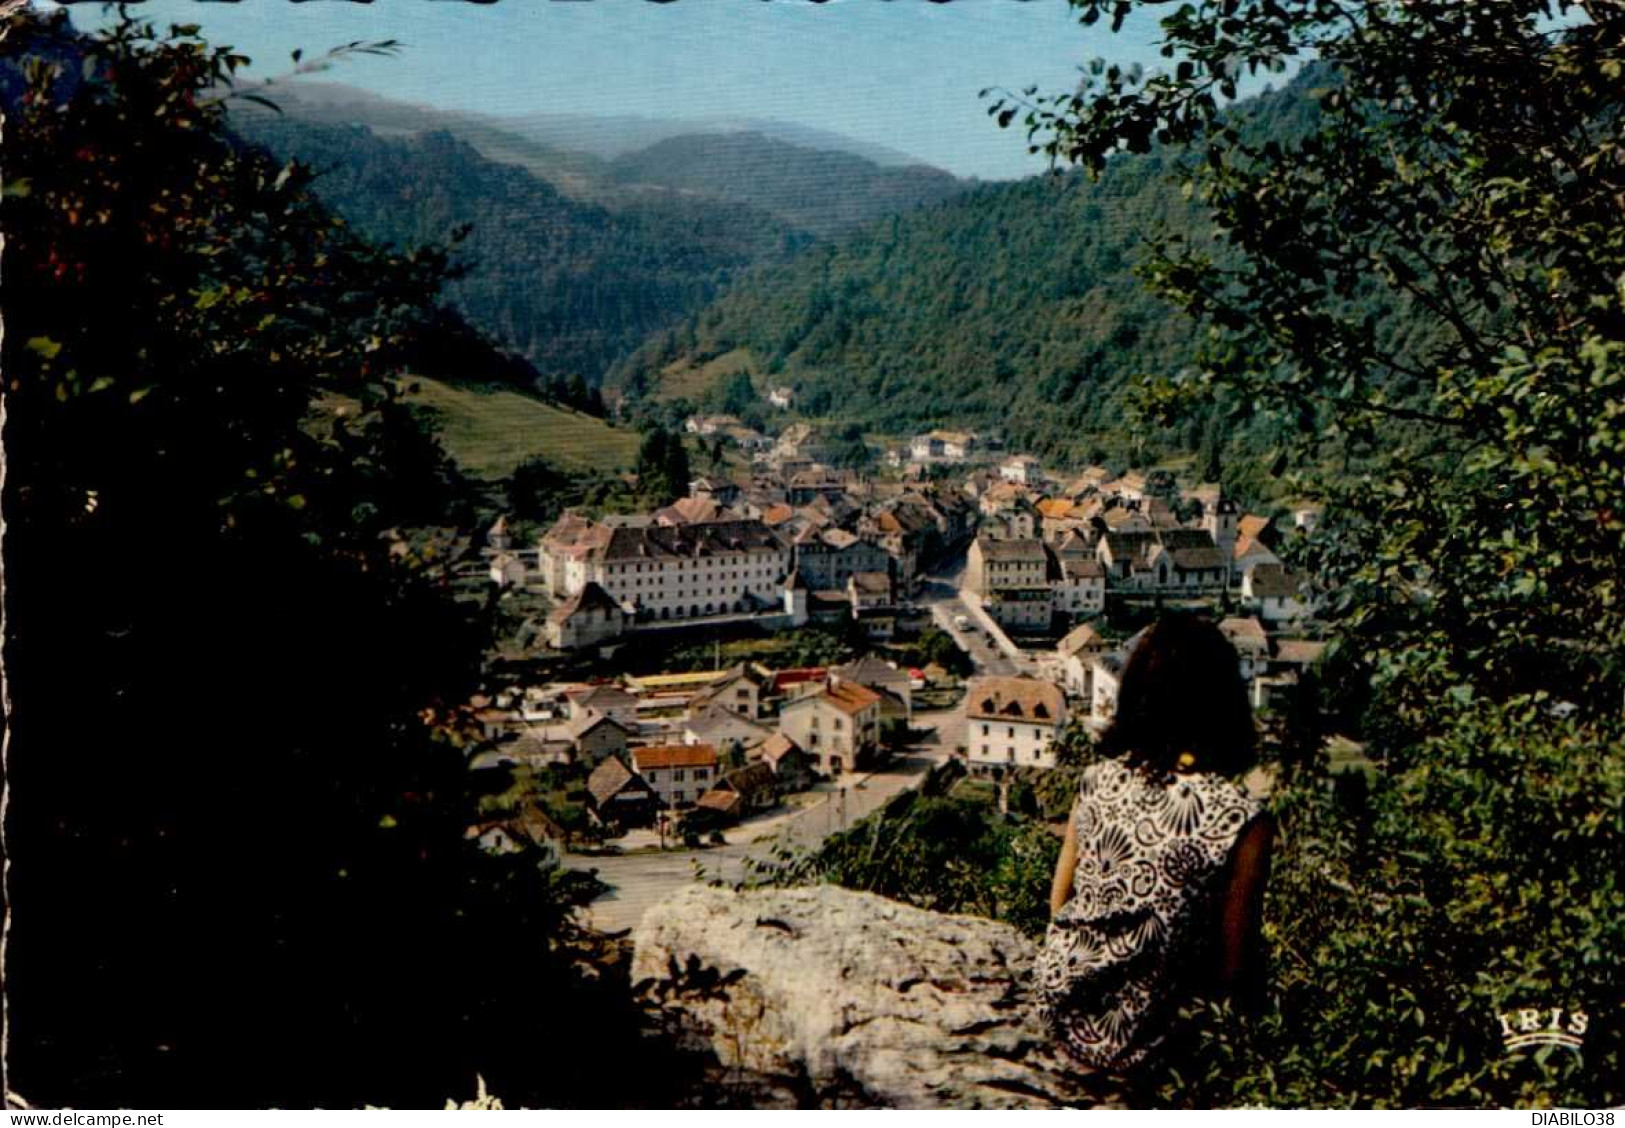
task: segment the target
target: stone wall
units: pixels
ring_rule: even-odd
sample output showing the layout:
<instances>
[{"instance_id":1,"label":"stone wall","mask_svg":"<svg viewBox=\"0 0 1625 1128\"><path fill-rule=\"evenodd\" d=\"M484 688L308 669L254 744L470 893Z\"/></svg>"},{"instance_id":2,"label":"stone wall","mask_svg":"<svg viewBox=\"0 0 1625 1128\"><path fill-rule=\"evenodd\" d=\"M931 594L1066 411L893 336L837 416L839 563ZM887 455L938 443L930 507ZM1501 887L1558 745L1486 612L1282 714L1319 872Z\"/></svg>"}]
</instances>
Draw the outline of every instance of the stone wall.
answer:
<instances>
[{"instance_id":1,"label":"stone wall","mask_svg":"<svg viewBox=\"0 0 1625 1128\"><path fill-rule=\"evenodd\" d=\"M720 1086L733 1085L741 1103L812 1107L976 1108L1101 1106L1119 1103L1113 1083L1059 1059L1034 1016L1027 986L1035 951L1032 942L1008 926L985 919L928 912L876 896L829 886L739 892L693 885L649 910L635 934L634 982L644 981L668 1028L686 1047L714 1059Z\"/></svg>"}]
</instances>

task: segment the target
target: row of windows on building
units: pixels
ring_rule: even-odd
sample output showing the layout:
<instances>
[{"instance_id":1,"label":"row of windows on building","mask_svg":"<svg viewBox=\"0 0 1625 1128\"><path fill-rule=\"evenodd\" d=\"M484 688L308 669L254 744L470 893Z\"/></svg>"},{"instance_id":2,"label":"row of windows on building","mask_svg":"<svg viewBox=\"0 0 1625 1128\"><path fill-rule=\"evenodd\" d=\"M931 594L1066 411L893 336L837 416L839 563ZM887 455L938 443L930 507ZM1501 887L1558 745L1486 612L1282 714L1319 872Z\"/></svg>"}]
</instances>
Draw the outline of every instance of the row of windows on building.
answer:
<instances>
[{"instance_id":1,"label":"row of windows on building","mask_svg":"<svg viewBox=\"0 0 1625 1128\"><path fill-rule=\"evenodd\" d=\"M1006 747L1005 752L1006 760L1011 763L1016 762L1016 749L1013 747ZM980 746L980 754L982 759L991 759L990 745L984 744ZM1030 754L1030 758L1036 762L1039 758L1040 754L1038 750L1033 750Z\"/></svg>"},{"instance_id":2,"label":"row of windows on building","mask_svg":"<svg viewBox=\"0 0 1625 1128\"><path fill-rule=\"evenodd\" d=\"M749 558L726 558L692 562L677 560L670 565L677 570L699 570L703 566L707 568L744 566L752 563ZM606 569L609 574L622 574L645 573L646 567L643 563L606 564ZM770 564L758 563L755 569L761 573L773 567L781 567L784 559L776 554ZM668 562L648 562L647 569L648 573L660 573L667 570Z\"/></svg>"},{"instance_id":3,"label":"row of windows on building","mask_svg":"<svg viewBox=\"0 0 1625 1128\"><path fill-rule=\"evenodd\" d=\"M694 782L706 782L710 777L710 768L694 768L693 773ZM672 773L671 778L673 782L685 782L687 769L669 769ZM652 769L646 774L650 783L659 782L661 769Z\"/></svg>"},{"instance_id":4,"label":"row of windows on building","mask_svg":"<svg viewBox=\"0 0 1625 1128\"><path fill-rule=\"evenodd\" d=\"M705 596L734 594L751 591L752 585L748 584L723 585L714 589L709 586L702 591ZM697 588L690 592L680 589L674 593L667 595L667 598L699 597L702 592ZM623 582L610 584L612 591L621 591L628 590L628 585ZM651 579L649 587L656 590L661 586ZM636 580L632 587L640 588L644 586L642 580Z\"/></svg>"},{"instance_id":5,"label":"row of windows on building","mask_svg":"<svg viewBox=\"0 0 1625 1128\"><path fill-rule=\"evenodd\" d=\"M981 725L981 735L987 738L990 734L990 725L986 723ZM1014 739L1016 734L1014 726L1007 726L1007 738ZM1050 739L1050 733L1044 732L1039 734L1041 739L1047 741Z\"/></svg>"}]
</instances>

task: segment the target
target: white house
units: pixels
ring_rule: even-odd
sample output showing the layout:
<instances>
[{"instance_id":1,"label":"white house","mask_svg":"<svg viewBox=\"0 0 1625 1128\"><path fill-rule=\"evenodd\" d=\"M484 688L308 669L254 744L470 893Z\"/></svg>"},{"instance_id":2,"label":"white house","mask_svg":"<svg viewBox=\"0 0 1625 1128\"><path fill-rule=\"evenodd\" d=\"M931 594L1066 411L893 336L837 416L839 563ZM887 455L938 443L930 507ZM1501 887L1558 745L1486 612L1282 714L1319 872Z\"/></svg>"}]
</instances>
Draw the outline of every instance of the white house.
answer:
<instances>
[{"instance_id":1,"label":"white house","mask_svg":"<svg viewBox=\"0 0 1625 1128\"><path fill-rule=\"evenodd\" d=\"M804 750L824 774L833 776L862 765L879 746L881 697L870 689L852 682L831 680L816 691L807 693L784 704L780 712L780 732Z\"/></svg>"},{"instance_id":2,"label":"white house","mask_svg":"<svg viewBox=\"0 0 1625 1128\"><path fill-rule=\"evenodd\" d=\"M741 750L747 750L760 744L773 734L773 730L746 717L717 705L708 705L691 711L683 727L683 743L690 745L705 745L724 750L737 743Z\"/></svg>"},{"instance_id":3,"label":"white house","mask_svg":"<svg viewBox=\"0 0 1625 1128\"><path fill-rule=\"evenodd\" d=\"M1231 564L1233 573L1244 578L1257 566L1264 564L1280 564L1279 557L1265 545L1254 535L1242 532L1238 536L1233 546Z\"/></svg>"},{"instance_id":4,"label":"white house","mask_svg":"<svg viewBox=\"0 0 1625 1128\"><path fill-rule=\"evenodd\" d=\"M520 587L526 583L527 571L521 559L517 554L504 551L499 551L490 556L488 572L490 582L499 587Z\"/></svg>"},{"instance_id":5,"label":"white house","mask_svg":"<svg viewBox=\"0 0 1625 1128\"><path fill-rule=\"evenodd\" d=\"M913 437L909 442L909 460L919 463L927 463L937 461L943 457L944 447L942 439L934 432Z\"/></svg>"},{"instance_id":6,"label":"white house","mask_svg":"<svg viewBox=\"0 0 1625 1128\"><path fill-rule=\"evenodd\" d=\"M568 692L570 719L574 720L596 713L608 717L630 731L636 731L638 697L615 685L603 684Z\"/></svg>"},{"instance_id":7,"label":"white house","mask_svg":"<svg viewBox=\"0 0 1625 1128\"><path fill-rule=\"evenodd\" d=\"M970 547L962 583L965 590L983 600L996 593L1010 590L1049 588L1049 555L1041 541L1029 538L1013 539L993 539L979 536Z\"/></svg>"},{"instance_id":8,"label":"white house","mask_svg":"<svg viewBox=\"0 0 1625 1128\"><path fill-rule=\"evenodd\" d=\"M710 683L694 697L690 704L690 711L706 706L719 706L737 714L754 720L761 716L763 688L766 679L746 662L735 666Z\"/></svg>"},{"instance_id":9,"label":"white house","mask_svg":"<svg viewBox=\"0 0 1625 1128\"><path fill-rule=\"evenodd\" d=\"M679 809L691 806L714 784L718 774L717 750L709 744L648 746L632 750L634 772L647 783L662 805Z\"/></svg>"},{"instance_id":10,"label":"white house","mask_svg":"<svg viewBox=\"0 0 1625 1128\"><path fill-rule=\"evenodd\" d=\"M557 650L570 650L594 645L615 639L623 633L631 620L619 603L595 583L589 582L549 614L545 627L548 645Z\"/></svg>"},{"instance_id":11,"label":"white house","mask_svg":"<svg viewBox=\"0 0 1625 1128\"><path fill-rule=\"evenodd\" d=\"M1057 556L1055 569L1058 574L1051 584L1054 597L1053 604L1054 610L1073 616L1091 616L1104 611L1106 586L1104 565L1092 558L1078 558L1062 559Z\"/></svg>"},{"instance_id":12,"label":"white house","mask_svg":"<svg viewBox=\"0 0 1625 1128\"><path fill-rule=\"evenodd\" d=\"M1043 470L1039 460L1029 455L1014 455L1004 461L998 469L1002 481L1028 486L1037 484L1043 479Z\"/></svg>"},{"instance_id":13,"label":"white house","mask_svg":"<svg viewBox=\"0 0 1625 1128\"><path fill-rule=\"evenodd\" d=\"M1126 656L1121 650L1096 655L1091 666L1091 688L1089 725L1097 730L1106 728L1115 713L1122 671Z\"/></svg>"},{"instance_id":14,"label":"white house","mask_svg":"<svg viewBox=\"0 0 1625 1128\"><path fill-rule=\"evenodd\" d=\"M539 540L537 556L537 566L540 580L547 594L555 598L562 598L579 591L585 582L584 574L571 586L567 574L569 559L584 555L593 544L607 541L610 532L605 526L567 510Z\"/></svg>"},{"instance_id":15,"label":"white house","mask_svg":"<svg viewBox=\"0 0 1625 1128\"><path fill-rule=\"evenodd\" d=\"M1270 658L1270 644L1263 626L1256 617L1231 617L1223 620L1218 624L1220 630L1237 650L1240 674L1244 681L1249 683L1257 676L1265 672Z\"/></svg>"},{"instance_id":16,"label":"white house","mask_svg":"<svg viewBox=\"0 0 1625 1128\"><path fill-rule=\"evenodd\" d=\"M1106 649L1106 642L1091 624L1085 623L1075 628L1059 641L1056 648L1061 684L1069 696L1087 704L1091 701L1092 681L1091 675L1094 659Z\"/></svg>"},{"instance_id":17,"label":"white house","mask_svg":"<svg viewBox=\"0 0 1625 1128\"><path fill-rule=\"evenodd\" d=\"M686 418L684 426L688 433L706 436L714 435L727 429L742 426L738 417L731 415L696 415Z\"/></svg>"},{"instance_id":18,"label":"white house","mask_svg":"<svg viewBox=\"0 0 1625 1128\"><path fill-rule=\"evenodd\" d=\"M966 432L937 430L913 437L909 444L909 460L919 464L942 462L958 463L965 461L977 449L978 441L976 434Z\"/></svg>"},{"instance_id":19,"label":"white house","mask_svg":"<svg viewBox=\"0 0 1625 1128\"><path fill-rule=\"evenodd\" d=\"M912 680L908 672L874 655L867 655L851 663L831 668L828 674L837 681L855 683L882 695L881 710L883 718L895 716L907 721L912 719Z\"/></svg>"},{"instance_id":20,"label":"white house","mask_svg":"<svg viewBox=\"0 0 1625 1128\"><path fill-rule=\"evenodd\" d=\"M1256 607L1259 616L1267 623L1277 624L1299 620L1308 613L1308 602L1303 590L1303 584L1280 564L1260 563L1245 573L1242 580L1242 596L1244 601Z\"/></svg>"},{"instance_id":21,"label":"white house","mask_svg":"<svg viewBox=\"0 0 1625 1128\"><path fill-rule=\"evenodd\" d=\"M966 730L966 758L971 771L980 774L1019 767L1055 767L1056 755L1053 743L1068 715L1060 687L1036 679L1021 677L977 677L968 682L965 700Z\"/></svg>"}]
</instances>

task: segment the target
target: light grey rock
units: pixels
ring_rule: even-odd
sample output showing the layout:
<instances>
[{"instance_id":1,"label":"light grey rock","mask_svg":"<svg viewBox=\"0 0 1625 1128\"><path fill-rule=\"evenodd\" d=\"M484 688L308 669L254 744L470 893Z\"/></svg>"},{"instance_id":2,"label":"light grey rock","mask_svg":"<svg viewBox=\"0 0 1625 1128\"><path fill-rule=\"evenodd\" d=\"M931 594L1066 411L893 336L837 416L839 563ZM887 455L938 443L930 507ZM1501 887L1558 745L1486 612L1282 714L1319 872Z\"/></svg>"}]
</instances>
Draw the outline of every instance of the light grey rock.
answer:
<instances>
[{"instance_id":1,"label":"light grey rock","mask_svg":"<svg viewBox=\"0 0 1625 1128\"><path fill-rule=\"evenodd\" d=\"M668 1022L689 1048L706 1051L750 1088L782 1103L837 1107L976 1108L1114 1104L1112 1083L1060 1059L1033 1012L1026 985L1035 953L1033 943L1009 926L979 918L930 912L872 895L829 886L744 891L691 886L649 910L635 934L634 982L648 980Z\"/></svg>"}]
</instances>

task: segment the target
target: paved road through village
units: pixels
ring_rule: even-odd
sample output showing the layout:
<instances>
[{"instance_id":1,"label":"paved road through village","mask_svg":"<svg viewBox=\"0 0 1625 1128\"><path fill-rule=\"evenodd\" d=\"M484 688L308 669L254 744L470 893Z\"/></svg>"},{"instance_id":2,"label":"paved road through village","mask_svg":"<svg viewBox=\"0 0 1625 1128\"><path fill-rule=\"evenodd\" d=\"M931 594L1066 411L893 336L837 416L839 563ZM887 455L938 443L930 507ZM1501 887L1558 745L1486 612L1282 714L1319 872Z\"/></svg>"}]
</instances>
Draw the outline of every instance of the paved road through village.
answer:
<instances>
[{"instance_id":1,"label":"paved road through village","mask_svg":"<svg viewBox=\"0 0 1625 1128\"><path fill-rule=\"evenodd\" d=\"M601 930L616 931L634 927L649 907L685 884L715 876L731 882L744 875L746 858L769 859L776 844L786 841L803 848L811 847L875 810L903 790L918 786L930 767L947 759L964 741L964 719L961 709L915 713L912 726L929 736L881 771L847 776L815 793L812 804L751 820L727 832L729 845L690 850L638 852L615 856L590 857L566 855L566 868L594 872L612 888L584 910L586 922ZM956 617L967 614L957 589L959 567L926 578L917 601L969 656L979 673L1013 674L1015 665L974 626L965 631L955 625Z\"/></svg>"},{"instance_id":2,"label":"paved road through village","mask_svg":"<svg viewBox=\"0 0 1625 1128\"><path fill-rule=\"evenodd\" d=\"M963 739L963 717L958 711L915 714L916 729L934 729L930 743L919 745L884 769L868 774L851 774L813 794L816 801L788 812L780 810L728 830L729 845L690 850L630 853L617 856L589 857L567 855L564 865L575 870L593 870L613 888L593 902L585 911L586 922L600 930L615 931L633 927L649 907L683 885L715 876L732 882L745 874L745 858L769 859L776 844L784 842L807 849L872 812L901 791L917 786L931 766L947 758Z\"/></svg>"}]
</instances>

